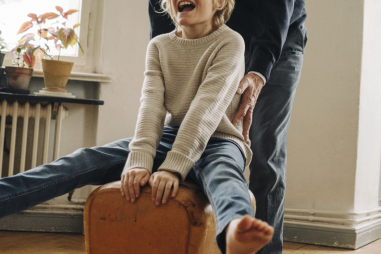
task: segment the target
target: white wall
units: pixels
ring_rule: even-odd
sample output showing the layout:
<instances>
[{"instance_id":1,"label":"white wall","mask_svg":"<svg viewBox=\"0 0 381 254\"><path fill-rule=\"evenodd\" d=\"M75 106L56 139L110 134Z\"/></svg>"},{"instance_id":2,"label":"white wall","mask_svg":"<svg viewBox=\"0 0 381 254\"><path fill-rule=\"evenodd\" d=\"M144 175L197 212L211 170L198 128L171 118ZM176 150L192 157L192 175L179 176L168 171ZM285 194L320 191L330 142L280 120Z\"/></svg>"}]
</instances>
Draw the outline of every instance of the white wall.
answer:
<instances>
[{"instance_id":1,"label":"white wall","mask_svg":"<svg viewBox=\"0 0 381 254\"><path fill-rule=\"evenodd\" d=\"M380 171L379 186L379 198L378 196L379 202L380 207L381 205L381 169L380 167ZM380 164L381 166L381 163Z\"/></svg>"},{"instance_id":2,"label":"white wall","mask_svg":"<svg viewBox=\"0 0 381 254\"><path fill-rule=\"evenodd\" d=\"M144 67L146 48L149 41L149 34L148 1L130 1L115 0L111 1L105 1L104 8L104 28L102 40L101 69L103 73L109 74L113 76L113 82L109 84L102 84L100 90L100 99L105 101L105 105L100 108L99 114L97 144L102 145L115 140L128 137L133 136L140 102L141 89L143 82Z\"/></svg>"},{"instance_id":3,"label":"white wall","mask_svg":"<svg viewBox=\"0 0 381 254\"><path fill-rule=\"evenodd\" d=\"M380 164L380 170L379 185L379 198L378 196L379 202L380 207L381 205L381 161Z\"/></svg>"},{"instance_id":4,"label":"white wall","mask_svg":"<svg viewBox=\"0 0 381 254\"><path fill-rule=\"evenodd\" d=\"M358 121L359 87L361 79L361 58L362 50L363 2L356 0L306 0L306 7L308 15L306 24L308 31L308 40L301 80L298 88L291 119L288 141L288 161L286 207L322 210L349 211L353 210L358 128Z\"/></svg>"},{"instance_id":5,"label":"white wall","mask_svg":"<svg viewBox=\"0 0 381 254\"><path fill-rule=\"evenodd\" d=\"M355 191L355 210L360 211L373 208L378 205L378 197L380 170L380 161L381 149L380 145L381 135L381 44L381 34L380 30L381 26L381 1L377 0L365 0L364 11L363 51L361 74L360 97L359 113L360 117L359 122L359 127L357 165Z\"/></svg>"}]
</instances>

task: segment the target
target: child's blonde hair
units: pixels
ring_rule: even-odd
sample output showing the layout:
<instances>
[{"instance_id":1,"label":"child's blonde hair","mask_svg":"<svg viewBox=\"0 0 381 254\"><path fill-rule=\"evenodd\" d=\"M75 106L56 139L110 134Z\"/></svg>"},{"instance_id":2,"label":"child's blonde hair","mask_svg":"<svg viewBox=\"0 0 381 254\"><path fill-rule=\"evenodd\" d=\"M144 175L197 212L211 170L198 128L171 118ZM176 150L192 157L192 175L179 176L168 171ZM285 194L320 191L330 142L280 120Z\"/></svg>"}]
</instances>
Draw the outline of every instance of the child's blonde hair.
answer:
<instances>
[{"instance_id":1,"label":"child's blonde hair","mask_svg":"<svg viewBox=\"0 0 381 254\"><path fill-rule=\"evenodd\" d=\"M213 3L218 2L216 1L222 2L222 7L216 10L216 11L213 18L214 18L214 23L216 26L220 26L226 23L229 19L234 8L235 2L235 0L213 0ZM172 9L172 5L171 0L161 0L161 7L165 13L166 12L171 18L176 26L177 27L179 25L175 17L175 13L173 7Z\"/></svg>"}]
</instances>

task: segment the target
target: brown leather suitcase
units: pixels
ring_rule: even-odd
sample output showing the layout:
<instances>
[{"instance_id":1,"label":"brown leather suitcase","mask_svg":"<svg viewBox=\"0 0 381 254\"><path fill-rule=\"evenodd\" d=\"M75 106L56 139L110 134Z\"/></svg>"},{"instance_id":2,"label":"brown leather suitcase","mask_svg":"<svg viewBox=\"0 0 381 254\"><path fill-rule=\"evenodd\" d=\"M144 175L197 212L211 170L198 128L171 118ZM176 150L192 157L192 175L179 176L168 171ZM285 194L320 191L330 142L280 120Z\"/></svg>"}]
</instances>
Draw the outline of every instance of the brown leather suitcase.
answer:
<instances>
[{"instance_id":1,"label":"brown leather suitcase","mask_svg":"<svg viewBox=\"0 0 381 254\"><path fill-rule=\"evenodd\" d=\"M220 253L215 240L216 231L212 208L201 189L195 184L184 182L180 185L178 194L175 198L171 198L166 204L156 207L151 199L151 187L147 185L141 189L141 195L134 204L128 202L120 195L120 181L101 186L92 192L85 205L84 222L87 253L96 254L117 254L121 253L146 254L209 254ZM251 192L252 204L255 211L255 202L254 197Z\"/></svg>"}]
</instances>

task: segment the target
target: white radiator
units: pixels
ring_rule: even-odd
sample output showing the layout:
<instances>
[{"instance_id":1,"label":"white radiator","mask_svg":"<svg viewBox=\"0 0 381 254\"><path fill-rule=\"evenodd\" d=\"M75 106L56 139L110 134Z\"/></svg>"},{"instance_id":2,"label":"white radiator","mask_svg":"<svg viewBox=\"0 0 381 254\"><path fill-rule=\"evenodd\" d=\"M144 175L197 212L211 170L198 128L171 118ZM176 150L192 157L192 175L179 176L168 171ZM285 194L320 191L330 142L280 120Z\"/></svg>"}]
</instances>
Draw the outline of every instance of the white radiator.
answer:
<instances>
[{"instance_id":1,"label":"white radiator","mask_svg":"<svg viewBox=\"0 0 381 254\"><path fill-rule=\"evenodd\" d=\"M67 118L68 110L58 103L50 104L43 106L38 102L32 105L28 102L21 104L18 102L9 103L4 99L0 105L0 114L1 118L0 131L0 177L11 176L14 174L15 168L15 156L16 150L20 152L20 167L19 172L23 172L30 168L25 168L28 153L31 158L31 168L38 166L37 156L39 148L39 142L42 142L43 146L42 157L42 164L48 163L49 150L53 149L53 160L57 159L59 156L60 141L62 124L63 119ZM9 155L8 170L3 170L3 166L6 128L11 128ZM52 122L52 118L56 118L55 125L56 123L53 146L51 145L50 138L50 131ZM23 118L22 134L17 136L17 122L19 117ZM44 131L44 135L39 137L40 129L40 120L45 118ZM28 132L33 131L33 144L27 144L28 138ZM16 139L22 139L21 148L16 146ZM6 124L7 116L11 116L12 119L11 124ZM34 127L29 125L30 118L34 118Z\"/></svg>"}]
</instances>

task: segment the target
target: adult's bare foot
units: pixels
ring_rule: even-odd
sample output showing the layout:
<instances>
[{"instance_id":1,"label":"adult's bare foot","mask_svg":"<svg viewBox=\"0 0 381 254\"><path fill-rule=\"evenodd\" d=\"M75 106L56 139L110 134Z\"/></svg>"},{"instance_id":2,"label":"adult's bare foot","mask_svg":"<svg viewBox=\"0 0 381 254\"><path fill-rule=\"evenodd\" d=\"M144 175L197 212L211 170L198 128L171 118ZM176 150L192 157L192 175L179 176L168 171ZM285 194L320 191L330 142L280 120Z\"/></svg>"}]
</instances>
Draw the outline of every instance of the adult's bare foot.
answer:
<instances>
[{"instance_id":1,"label":"adult's bare foot","mask_svg":"<svg viewBox=\"0 0 381 254\"><path fill-rule=\"evenodd\" d=\"M246 214L243 218L239 219L232 220L229 224L226 229L226 244L227 254L254 254L271 241L274 232L273 227L269 226L266 222L253 218Z\"/></svg>"}]
</instances>

